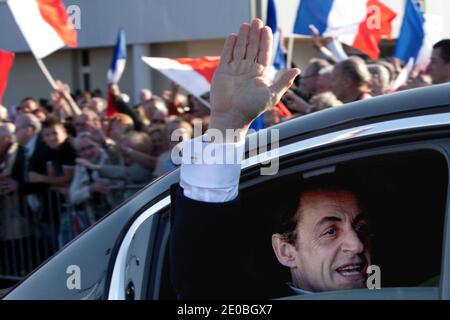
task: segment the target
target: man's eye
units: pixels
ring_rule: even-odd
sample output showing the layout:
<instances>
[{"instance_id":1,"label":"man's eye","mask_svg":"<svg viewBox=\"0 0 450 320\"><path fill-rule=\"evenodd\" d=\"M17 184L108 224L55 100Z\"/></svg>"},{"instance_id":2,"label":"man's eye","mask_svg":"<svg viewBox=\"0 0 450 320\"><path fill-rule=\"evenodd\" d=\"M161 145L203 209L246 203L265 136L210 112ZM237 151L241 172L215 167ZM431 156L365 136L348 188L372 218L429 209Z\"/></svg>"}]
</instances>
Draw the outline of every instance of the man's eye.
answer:
<instances>
[{"instance_id":1,"label":"man's eye","mask_svg":"<svg viewBox=\"0 0 450 320\"><path fill-rule=\"evenodd\" d=\"M331 236L335 235L336 231L337 230L333 227L328 229L327 229L323 235L324 236Z\"/></svg>"}]
</instances>

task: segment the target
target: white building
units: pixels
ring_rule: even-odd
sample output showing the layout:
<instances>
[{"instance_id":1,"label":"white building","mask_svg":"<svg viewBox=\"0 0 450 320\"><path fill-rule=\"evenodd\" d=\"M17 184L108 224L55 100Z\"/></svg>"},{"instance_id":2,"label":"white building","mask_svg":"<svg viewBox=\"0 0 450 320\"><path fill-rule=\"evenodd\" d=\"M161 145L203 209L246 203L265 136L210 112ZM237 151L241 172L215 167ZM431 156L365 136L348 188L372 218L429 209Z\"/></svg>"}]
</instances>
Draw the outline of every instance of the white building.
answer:
<instances>
[{"instance_id":1,"label":"white building","mask_svg":"<svg viewBox=\"0 0 450 320\"><path fill-rule=\"evenodd\" d=\"M59 50L43 60L55 78L71 84L72 90L97 89L106 90L106 77L119 27L123 27L126 32L128 56L126 69L120 84L122 91L128 93L135 101L141 88L150 88L157 94L168 88L169 81L158 73L152 70L140 60L140 56L181 57L195 57L207 55L219 55L225 37L232 32L237 32L240 23L251 20L255 16L264 17L266 0L63 0L67 8L75 4L80 10L80 28L78 32L79 48ZM4 98L4 105L16 104L26 96L33 96L37 98L48 98L51 88L38 67L6 4L0 0L0 49L16 52L16 59L10 75L9 82ZM307 38L296 37L294 46L293 61L301 67L305 66L308 60L317 55ZM450 0L425 0L425 11L443 16L450 11ZM281 4L278 9L282 16L291 16L296 9L299 0L285 0L276 2ZM392 8L401 13L405 0L382 0ZM292 28L288 18L278 22L285 31ZM445 20L445 37L450 37L450 21ZM401 14L395 21L397 31L402 21Z\"/></svg>"}]
</instances>

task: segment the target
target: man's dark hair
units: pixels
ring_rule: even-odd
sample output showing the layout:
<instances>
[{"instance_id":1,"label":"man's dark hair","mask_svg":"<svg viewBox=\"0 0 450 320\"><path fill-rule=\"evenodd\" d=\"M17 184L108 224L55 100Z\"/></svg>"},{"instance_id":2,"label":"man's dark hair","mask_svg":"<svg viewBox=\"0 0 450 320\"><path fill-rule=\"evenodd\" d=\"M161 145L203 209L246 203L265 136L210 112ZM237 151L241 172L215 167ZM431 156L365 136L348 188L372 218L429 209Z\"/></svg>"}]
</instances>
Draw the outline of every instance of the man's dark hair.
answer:
<instances>
[{"instance_id":1,"label":"man's dark hair","mask_svg":"<svg viewBox=\"0 0 450 320\"><path fill-rule=\"evenodd\" d=\"M31 97L26 97L22 99L20 103L21 104L25 102L26 101L30 100L36 103L38 103L38 102L35 98Z\"/></svg>"},{"instance_id":2,"label":"man's dark hair","mask_svg":"<svg viewBox=\"0 0 450 320\"><path fill-rule=\"evenodd\" d=\"M442 59L443 59L445 63L450 63L450 39L445 39L436 43L433 47L433 49L441 49L440 51L440 55Z\"/></svg>"},{"instance_id":3,"label":"man's dark hair","mask_svg":"<svg viewBox=\"0 0 450 320\"><path fill-rule=\"evenodd\" d=\"M49 128L59 125L59 126L64 127L64 125L61 121L54 117L48 117L47 119L42 122L42 129Z\"/></svg>"},{"instance_id":4,"label":"man's dark hair","mask_svg":"<svg viewBox=\"0 0 450 320\"><path fill-rule=\"evenodd\" d=\"M300 201L303 194L316 190L334 191L339 190L349 191L355 195L360 205L364 210L364 198L357 184L352 178L331 174L326 174L319 176L307 179L303 179L298 188L293 188L288 191L282 202L275 211L272 234L276 233L282 235L288 243L295 245L297 238L297 233L296 231L298 223L300 220L300 215L298 214L300 207Z\"/></svg>"}]
</instances>

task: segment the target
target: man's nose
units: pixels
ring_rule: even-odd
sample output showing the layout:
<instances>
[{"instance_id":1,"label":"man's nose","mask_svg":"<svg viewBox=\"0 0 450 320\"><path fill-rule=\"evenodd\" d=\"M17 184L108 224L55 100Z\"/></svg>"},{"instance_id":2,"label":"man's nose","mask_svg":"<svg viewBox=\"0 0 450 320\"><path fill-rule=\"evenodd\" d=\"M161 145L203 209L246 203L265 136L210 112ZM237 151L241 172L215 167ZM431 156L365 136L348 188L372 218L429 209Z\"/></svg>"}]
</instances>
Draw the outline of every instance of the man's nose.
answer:
<instances>
[{"instance_id":1,"label":"man's nose","mask_svg":"<svg viewBox=\"0 0 450 320\"><path fill-rule=\"evenodd\" d=\"M356 232L352 228L346 232L343 240L342 249L344 252L348 252L356 254L362 253L364 249L364 245L363 243Z\"/></svg>"}]
</instances>

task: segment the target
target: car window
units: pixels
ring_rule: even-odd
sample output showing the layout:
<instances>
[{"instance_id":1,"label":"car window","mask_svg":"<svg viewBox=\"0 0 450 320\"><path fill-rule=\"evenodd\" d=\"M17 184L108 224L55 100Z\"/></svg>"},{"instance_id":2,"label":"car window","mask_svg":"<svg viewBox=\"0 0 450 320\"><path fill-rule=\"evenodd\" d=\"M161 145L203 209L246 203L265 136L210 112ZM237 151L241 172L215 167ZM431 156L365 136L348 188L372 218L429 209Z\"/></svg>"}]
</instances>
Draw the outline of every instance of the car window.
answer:
<instances>
[{"instance_id":1,"label":"car window","mask_svg":"<svg viewBox=\"0 0 450 320\"><path fill-rule=\"evenodd\" d=\"M444 226L447 199L448 177L447 161L440 151L430 148L421 149L409 144L408 146L384 148L349 156L341 154L335 158L316 159L312 162L297 161L297 166L282 169L275 177L260 179L259 182L245 181L241 183L241 196L245 214L234 223L241 225L246 234L242 236L242 248L230 248L235 254L235 261L247 275L256 297L278 298L294 294L287 286L292 280L288 268L281 266L275 256L271 243L274 222L273 217L281 202L296 200L296 191L305 180L325 173L339 176L352 181L364 198L369 215L371 244L371 264L379 267L381 288L418 288L412 291L389 291L385 297L397 296L407 299L419 296L422 291L423 297L436 298L440 283ZM169 267L166 262L163 272L162 287L170 287L169 276ZM384 295L377 294L376 300Z\"/></svg>"},{"instance_id":2,"label":"car window","mask_svg":"<svg viewBox=\"0 0 450 320\"><path fill-rule=\"evenodd\" d=\"M170 202L167 196L140 213L128 229L121 243L114 265L109 292L109 299L118 299L137 300L144 299L147 295L148 290L152 287L151 283L154 279L153 275L155 262L158 260L160 238L164 235L160 234L160 224L165 225L165 218L168 214L168 206Z\"/></svg>"}]
</instances>

